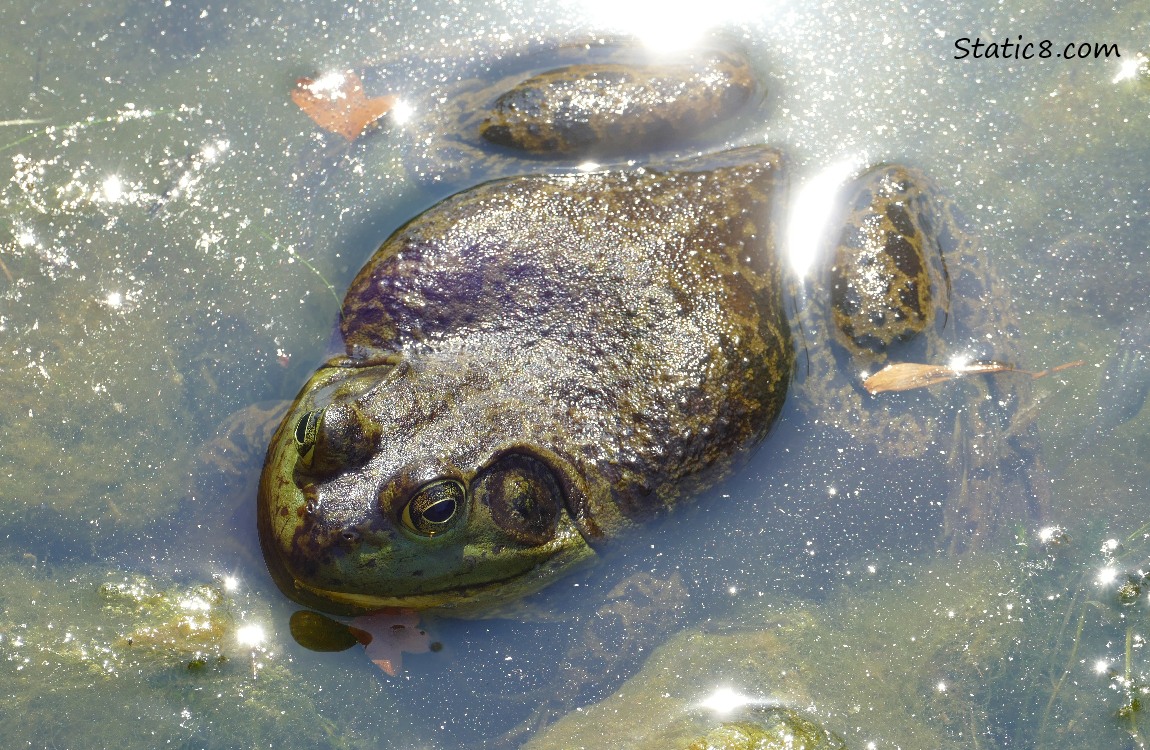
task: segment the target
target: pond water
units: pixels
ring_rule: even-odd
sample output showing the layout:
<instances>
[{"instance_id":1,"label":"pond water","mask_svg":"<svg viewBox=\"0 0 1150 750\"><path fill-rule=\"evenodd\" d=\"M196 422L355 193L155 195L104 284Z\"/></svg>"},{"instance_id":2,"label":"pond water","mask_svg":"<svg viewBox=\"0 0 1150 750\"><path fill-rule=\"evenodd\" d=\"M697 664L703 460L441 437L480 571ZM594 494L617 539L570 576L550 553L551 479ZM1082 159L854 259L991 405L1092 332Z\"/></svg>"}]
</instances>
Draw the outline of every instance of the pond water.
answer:
<instances>
[{"instance_id":1,"label":"pond water","mask_svg":"<svg viewBox=\"0 0 1150 750\"><path fill-rule=\"evenodd\" d=\"M5 80L0 103L0 733L9 747L684 747L729 717L756 718L764 705L787 704L843 737L850 748L1145 747L1147 517L1150 437L1137 388L1146 379L1150 217L1150 81L1147 4L1009 2L939 6L845 2L626 4L584 0L550 3L281 4L104 0L79 9L14 0L1 9ZM636 536L604 561L529 601L521 618L423 621L434 650L407 656L396 676L379 670L360 650L314 653L294 643L287 622L297 608L269 580L255 535L253 472L261 459L210 444L231 414L258 402L290 399L324 356L346 284L388 234L455 189L416 179L402 123L390 122L351 144L320 132L289 98L298 77L354 68L380 93L415 94L483 70L490 60L567 41L628 35L671 50L710 32L748 52L767 95L731 143L770 143L786 150L793 196L827 169L898 160L926 170L961 208L1010 290L1017 317L1014 366L1031 372L1082 360L1034 382L1015 424L1039 437L1051 495L1049 518L1006 534L976 555L939 552L954 460L890 461L880 450L822 429L794 402L752 461L692 509ZM956 59L958 39L1019 40L1061 51L1067 43L1114 44L1121 57ZM1125 354L1127 391L1104 381L1108 361ZM1019 467L1001 465L1003 488Z\"/></svg>"}]
</instances>

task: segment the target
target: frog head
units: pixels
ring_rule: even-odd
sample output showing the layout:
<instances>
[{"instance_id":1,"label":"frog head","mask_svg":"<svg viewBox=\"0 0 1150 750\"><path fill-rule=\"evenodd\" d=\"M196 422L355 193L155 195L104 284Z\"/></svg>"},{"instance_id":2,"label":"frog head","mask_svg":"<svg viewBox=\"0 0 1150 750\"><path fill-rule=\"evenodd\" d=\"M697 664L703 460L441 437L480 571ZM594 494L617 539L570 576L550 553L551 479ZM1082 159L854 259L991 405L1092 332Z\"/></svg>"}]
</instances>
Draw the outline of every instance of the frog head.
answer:
<instances>
[{"instance_id":1,"label":"frog head","mask_svg":"<svg viewBox=\"0 0 1150 750\"><path fill-rule=\"evenodd\" d=\"M275 580L288 595L311 607L341 613L392 607L447 610L464 615L485 612L537 590L596 555L587 540L598 535L587 498L597 490L560 446L554 426L532 418L526 392L514 393L465 357L443 354L409 359L392 356L370 361L341 358L320 369L302 391L272 440L259 491L259 527L266 560Z\"/></svg>"}]
</instances>

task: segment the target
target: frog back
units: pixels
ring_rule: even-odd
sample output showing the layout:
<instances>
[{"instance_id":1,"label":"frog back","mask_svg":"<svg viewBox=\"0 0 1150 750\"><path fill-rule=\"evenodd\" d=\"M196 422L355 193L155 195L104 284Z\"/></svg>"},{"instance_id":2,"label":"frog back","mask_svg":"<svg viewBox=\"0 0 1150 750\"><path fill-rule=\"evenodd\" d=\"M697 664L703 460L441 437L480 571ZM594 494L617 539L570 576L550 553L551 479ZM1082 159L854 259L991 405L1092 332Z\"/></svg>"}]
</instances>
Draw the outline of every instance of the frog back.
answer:
<instances>
[{"instance_id":1,"label":"frog back","mask_svg":"<svg viewBox=\"0 0 1150 750\"><path fill-rule=\"evenodd\" d=\"M380 352L400 352L412 362L422 359L439 374L434 387L454 393L476 425L495 425L491 409L513 397L522 427L508 435L503 427L483 438L488 444L533 443L572 466L586 486L568 488L588 535L600 538L665 511L726 472L737 458L766 434L785 398L794 360L772 227L774 197L780 186L781 162L776 150L757 146L670 167L554 176L526 176L492 182L446 200L389 238L351 284L344 305L341 330L349 358L369 358ZM479 396L474 384L480 380L502 391ZM455 374L441 372L451 359L460 364ZM456 376L465 369L473 373L470 383Z\"/></svg>"}]
</instances>

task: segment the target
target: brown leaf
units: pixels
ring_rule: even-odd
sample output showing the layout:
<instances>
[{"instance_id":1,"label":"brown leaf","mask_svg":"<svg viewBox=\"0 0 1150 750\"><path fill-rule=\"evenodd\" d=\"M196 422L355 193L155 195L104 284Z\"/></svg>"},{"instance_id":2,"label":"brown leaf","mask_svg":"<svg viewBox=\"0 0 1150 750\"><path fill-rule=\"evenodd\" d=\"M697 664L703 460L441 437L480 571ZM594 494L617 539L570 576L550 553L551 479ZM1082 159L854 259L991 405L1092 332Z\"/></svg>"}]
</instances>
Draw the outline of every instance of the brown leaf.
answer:
<instances>
[{"instance_id":1,"label":"brown leaf","mask_svg":"<svg viewBox=\"0 0 1150 750\"><path fill-rule=\"evenodd\" d=\"M390 675L396 676L402 665L402 653L427 653L431 647L429 634L419 626L420 616L415 611L390 609L374 612L354 618L349 625L350 632L364 645L367 654L377 666Z\"/></svg>"},{"instance_id":2,"label":"brown leaf","mask_svg":"<svg viewBox=\"0 0 1150 750\"><path fill-rule=\"evenodd\" d=\"M924 387L956 378L960 373L947 366L921 364L917 363L892 363L867 378L863 383L864 388L872 395L890 391L902 391Z\"/></svg>"},{"instance_id":3,"label":"brown leaf","mask_svg":"<svg viewBox=\"0 0 1150 750\"><path fill-rule=\"evenodd\" d=\"M341 135L349 141L354 141L372 124L389 112L397 101L395 96L369 97L365 95L361 79L352 70L340 75L326 76L320 79L300 78L291 93L292 101L324 130Z\"/></svg>"},{"instance_id":4,"label":"brown leaf","mask_svg":"<svg viewBox=\"0 0 1150 750\"><path fill-rule=\"evenodd\" d=\"M955 379L967 375L1009 372L1027 375L1035 379L1069 368L1083 365L1081 360L1067 363L1039 372L1031 372L1017 369L1012 365L991 360L967 362L956 367L915 363L892 363L863 381L864 388L872 395L884 392L911 390Z\"/></svg>"}]
</instances>

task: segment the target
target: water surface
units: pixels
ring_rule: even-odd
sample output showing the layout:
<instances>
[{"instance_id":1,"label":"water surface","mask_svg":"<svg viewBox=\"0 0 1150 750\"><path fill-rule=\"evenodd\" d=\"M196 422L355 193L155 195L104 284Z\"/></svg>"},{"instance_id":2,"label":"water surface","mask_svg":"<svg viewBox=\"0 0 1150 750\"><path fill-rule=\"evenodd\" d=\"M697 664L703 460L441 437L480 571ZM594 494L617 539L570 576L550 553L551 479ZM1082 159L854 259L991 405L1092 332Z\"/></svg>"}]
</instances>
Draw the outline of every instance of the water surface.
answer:
<instances>
[{"instance_id":1,"label":"water surface","mask_svg":"<svg viewBox=\"0 0 1150 750\"><path fill-rule=\"evenodd\" d=\"M108 1L69 11L17 0L0 12L6 85L0 95L0 466L0 733L12 747L452 747L497 744L637 746L658 726L677 739L720 719L698 704L720 686L795 705L860 747L1142 747L1145 601L1120 586L1140 587L1146 558L1147 416L1096 434L1098 379L1129 321L1146 315L1150 75L1134 66L1150 17L1143 3L1124 2L1103 13L1078 4L1027 2L937 8L853 3L714 3L633 13L603 2L374 5ZM386 235L442 195L410 179L401 149L384 132L345 147L318 133L287 96L297 78L330 70L369 69L401 89L449 81L496 51L594 35L638 34L648 43L674 47L709 27L750 52L767 88L762 120L738 137L787 149L794 193L827 166L901 160L926 169L960 205L1014 292L1027 370L1083 359L1087 364L1041 380L1026 416L1037 420L1054 483L1052 518L1069 536L1055 555L1026 527L1000 548L963 561L935 555L941 502L921 473L874 464L874 447L816 441L793 409L748 467L707 504L637 539L607 565L556 587L525 621L427 622L442 651L408 658L398 677L385 676L358 651L315 655L292 642L286 624L294 607L269 582L255 541L252 485L202 472L201 450L231 413L253 402L290 398L323 356L345 284ZM1117 44L1121 59L953 60L958 38ZM605 730L589 732L574 713L548 733L533 728L613 694L663 642L642 678L589 714ZM632 585L632 609L611 603L618 585ZM669 683L650 675L682 665Z\"/></svg>"}]
</instances>

